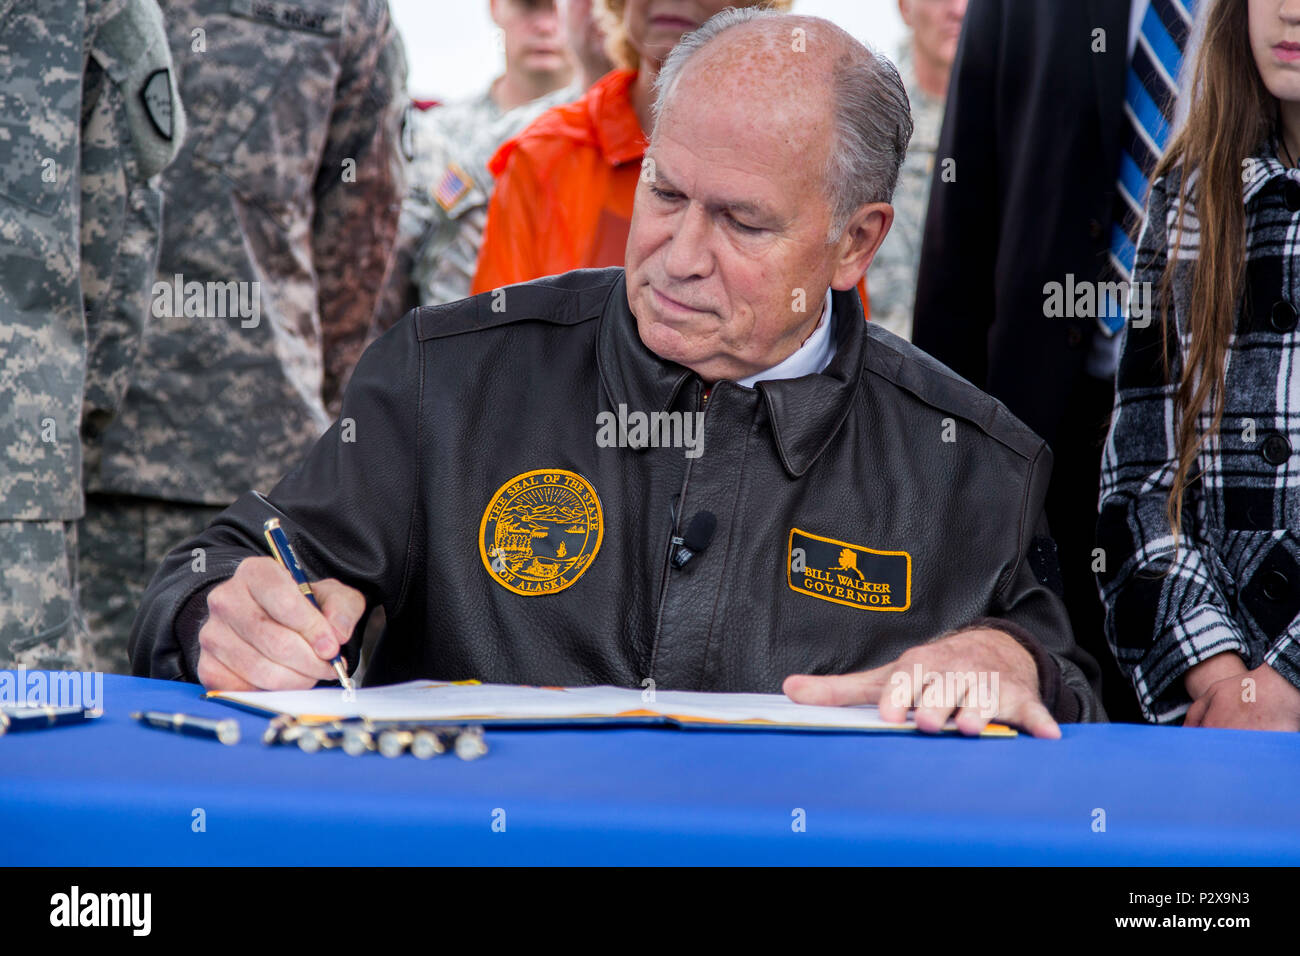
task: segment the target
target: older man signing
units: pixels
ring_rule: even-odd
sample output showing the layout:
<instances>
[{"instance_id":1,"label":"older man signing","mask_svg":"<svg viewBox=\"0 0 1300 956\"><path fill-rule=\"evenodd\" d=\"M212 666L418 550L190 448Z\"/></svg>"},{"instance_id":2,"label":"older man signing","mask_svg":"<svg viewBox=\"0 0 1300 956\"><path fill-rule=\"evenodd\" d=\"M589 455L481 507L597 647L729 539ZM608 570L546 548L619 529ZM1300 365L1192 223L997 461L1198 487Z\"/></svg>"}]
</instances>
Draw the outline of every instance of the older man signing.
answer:
<instances>
[{"instance_id":1,"label":"older man signing","mask_svg":"<svg viewBox=\"0 0 1300 956\"><path fill-rule=\"evenodd\" d=\"M137 618L132 655L137 673L200 681L211 688L304 688L331 677L330 659L341 649L354 662L366 609L383 604L389 622L365 673L368 684L424 677L538 684L607 684L724 691L778 691L811 703L879 703L886 719L915 706L918 725L933 731L951 717L968 734L997 718L1046 737L1059 735L1058 721L1099 719L1095 663L1075 645L1054 584L1059 577L1041 509L1051 464L1048 448L999 404L904 342L865 323L854 288L891 225L891 196L912 125L896 70L828 21L745 9L721 13L679 45L660 74L655 123L635 203L625 269L581 270L410 313L368 351L354 375L338 422L266 498L251 492L164 562ZM323 604L316 612L261 545L264 521L280 518ZM997 690L992 701L974 696L976 678Z\"/></svg>"}]
</instances>

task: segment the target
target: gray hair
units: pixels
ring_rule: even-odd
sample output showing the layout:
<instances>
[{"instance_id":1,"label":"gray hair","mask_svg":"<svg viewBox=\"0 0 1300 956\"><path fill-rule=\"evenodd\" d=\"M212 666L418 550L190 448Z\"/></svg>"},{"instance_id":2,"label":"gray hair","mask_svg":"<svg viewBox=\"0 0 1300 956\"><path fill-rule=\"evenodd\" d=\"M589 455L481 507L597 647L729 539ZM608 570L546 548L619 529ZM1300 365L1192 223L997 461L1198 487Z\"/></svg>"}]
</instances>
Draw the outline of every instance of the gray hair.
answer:
<instances>
[{"instance_id":1,"label":"gray hair","mask_svg":"<svg viewBox=\"0 0 1300 956\"><path fill-rule=\"evenodd\" d=\"M825 187L833 212L828 242L837 241L855 210L865 203L891 202L913 130L909 98L895 65L828 21L827 25L847 40L833 65L834 139L825 175ZM755 21L791 17L798 20L810 20L760 7L726 8L697 29L683 37L663 63L656 81L653 114L655 126L686 63L720 34L736 26Z\"/></svg>"}]
</instances>

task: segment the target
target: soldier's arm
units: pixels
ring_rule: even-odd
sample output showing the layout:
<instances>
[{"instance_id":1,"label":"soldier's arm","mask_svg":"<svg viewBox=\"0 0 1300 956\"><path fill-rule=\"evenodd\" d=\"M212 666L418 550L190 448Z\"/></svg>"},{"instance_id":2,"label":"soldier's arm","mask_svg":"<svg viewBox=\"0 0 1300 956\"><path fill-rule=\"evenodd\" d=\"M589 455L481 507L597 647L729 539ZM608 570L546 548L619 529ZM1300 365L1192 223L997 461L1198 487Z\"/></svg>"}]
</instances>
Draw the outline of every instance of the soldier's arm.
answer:
<instances>
[{"instance_id":1,"label":"soldier's arm","mask_svg":"<svg viewBox=\"0 0 1300 956\"><path fill-rule=\"evenodd\" d=\"M418 528L423 504L417 490L417 468L423 451L418 427L423 407L423 361L412 313L366 350L345 393L340 418L267 496L245 494L196 537L181 544L166 557L144 595L128 647L135 675L195 681L200 677L200 633L213 613L209 598L250 559L265 559L270 554L263 535L264 521L279 518L310 580L332 580L361 594L367 609L383 604L393 620L398 614L411 565L417 567L424 537ZM232 628L253 642L277 643L292 655L303 648L286 646L282 627L319 639L321 622L311 615L288 622L276 611L274 592L258 607L249 606L246 597L275 576L250 565L243 577L249 587L215 609ZM344 655L355 664L365 619L361 614ZM341 616L332 620L335 629L356 607L343 595ZM289 669L305 672L286 660Z\"/></svg>"},{"instance_id":2,"label":"soldier's arm","mask_svg":"<svg viewBox=\"0 0 1300 956\"><path fill-rule=\"evenodd\" d=\"M406 61L401 39L390 19L386 0L354 0L346 11L341 74L337 84L328 137L315 184L316 207L313 224L313 258L318 284L325 372L323 395L327 408L336 411L349 374L360 354L379 302L394 245L404 183L403 158L401 148L402 124L407 105L405 93Z\"/></svg>"},{"instance_id":3,"label":"soldier's arm","mask_svg":"<svg viewBox=\"0 0 1300 956\"><path fill-rule=\"evenodd\" d=\"M96 23L83 94L81 165L81 278L87 326L87 366L82 417L89 438L102 431L121 404L144 333L158 254L163 198L155 176L176 156L185 133L185 124L162 16L155 0L132 0L103 23Z\"/></svg>"},{"instance_id":4,"label":"soldier's arm","mask_svg":"<svg viewBox=\"0 0 1300 956\"><path fill-rule=\"evenodd\" d=\"M373 321L372 335L381 334L389 329L406 313L420 304L417 287L414 282L413 273L416 252L424 230L418 227L418 219L408 210L412 197L408 196L403 204L398 235L392 255L392 260Z\"/></svg>"},{"instance_id":5,"label":"soldier's arm","mask_svg":"<svg viewBox=\"0 0 1300 956\"><path fill-rule=\"evenodd\" d=\"M469 296L487 217L487 202L463 211L437 239L422 249L416 262L415 273L418 293L423 305L447 304Z\"/></svg>"}]
</instances>

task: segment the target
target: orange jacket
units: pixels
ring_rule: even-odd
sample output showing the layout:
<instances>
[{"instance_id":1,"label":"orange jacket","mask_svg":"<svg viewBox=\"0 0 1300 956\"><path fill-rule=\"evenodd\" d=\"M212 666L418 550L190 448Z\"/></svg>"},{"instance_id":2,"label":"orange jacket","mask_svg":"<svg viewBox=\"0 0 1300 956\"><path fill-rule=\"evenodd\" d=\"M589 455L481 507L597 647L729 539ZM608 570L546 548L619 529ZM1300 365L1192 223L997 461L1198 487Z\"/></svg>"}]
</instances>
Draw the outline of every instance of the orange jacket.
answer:
<instances>
[{"instance_id":1,"label":"orange jacket","mask_svg":"<svg viewBox=\"0 0 1300 956\"><path fill-rule=\"evenodd\" d=\"M503 144L488 164L496 179L471 294L580 268L623 265L637 183L647 143L630 97L637 71L616 69L599 80L579 100L550 109L514 138ZM864 279L858 286L865 310L869 309Z\"/></svg>"},{"instance_id":2,"label":"orange jacket","mask_svg":"<svg viewBox=\"0 0 1300 956\"><path fill-rule=\"evenodd\" d=\"M549 109L516 137L503 144L488 164L496 180L471 293L585 267L623 265L634 196L646 143L630 98L636 71L619 69L606 75L576 101Z\"/></svg>"}]
</instances>

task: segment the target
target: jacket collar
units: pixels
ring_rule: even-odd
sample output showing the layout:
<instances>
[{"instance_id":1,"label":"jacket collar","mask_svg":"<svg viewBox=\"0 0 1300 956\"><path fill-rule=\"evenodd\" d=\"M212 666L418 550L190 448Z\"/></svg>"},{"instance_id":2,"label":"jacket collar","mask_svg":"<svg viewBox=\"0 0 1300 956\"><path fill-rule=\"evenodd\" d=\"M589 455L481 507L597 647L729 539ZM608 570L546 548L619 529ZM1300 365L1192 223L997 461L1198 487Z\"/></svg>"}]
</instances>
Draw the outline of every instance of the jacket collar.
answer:
<instances>
[{"instance_id":1,"label":"jacket collar","mask_svg":"<svg viewBox=\"0 0 1300 956\"><path fill-rule=\"evenodd\" d=\"M1275 133L1267 139L1255 152L1243 176L1243 203L1247 204L1273 181L1279 177L1296 178L1292 173L1277 157L1279 146ZM1189 178L1189 187L1194 184L1197 174Z\"/></svg>"},{"instance_id":2,"label":"jacket collar","mask_svg":"<svg viewBox=\"0 0 1300 956\"><path fill-rule=\"evenodd\" d=\"M760 381L756 387L767 407L778 457L791 477L802 477L828 446L849 413L863 379L864 356L868 338L860 300L855 289L832 294L833 333L836 339L836 353L823 372L794 379ZM597 334L597 368L610 405L626 404L632 410L669 411L686 385L700 380L690 369L658 357L642 343L627 299L625 274L620 270L603 309Z\"/></svg>"}]
</instances>

